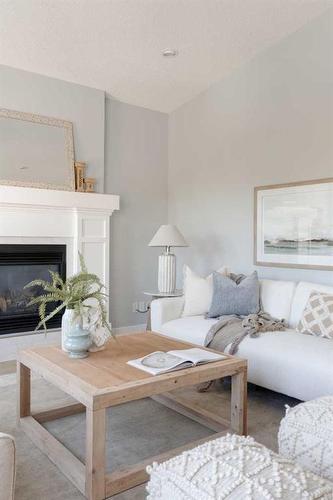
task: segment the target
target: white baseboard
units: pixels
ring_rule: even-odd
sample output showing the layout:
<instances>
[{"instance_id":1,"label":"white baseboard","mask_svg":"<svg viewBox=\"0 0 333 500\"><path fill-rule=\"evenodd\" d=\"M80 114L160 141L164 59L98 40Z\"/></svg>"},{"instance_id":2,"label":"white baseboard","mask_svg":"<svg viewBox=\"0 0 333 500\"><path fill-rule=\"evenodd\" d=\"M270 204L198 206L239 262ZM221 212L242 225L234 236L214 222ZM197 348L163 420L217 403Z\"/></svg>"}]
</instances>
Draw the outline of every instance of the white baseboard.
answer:
<instances>
[{"instance_id":1,"label":"white baseboard","mask_svg":"<svg viewBox=\"0 0 333 500\"><path fill-rule=\"evenodd\" d=\"M61 343L61 334L60 330L54 330L48 332L46 336L44 332L38 333L17 335L0 338L0 362L6 361L13 360L17 359L17 355L20 350L31 347L38 346L50 345L51 344L56 345Z\"/></svg>"},{"instance_id":2,"label":"white baseboard","mask_svg":"<svg viewBox=\"0 0 333 500\"><path fill-rule=\"evenodd\" d=\"M17 334L0 338L0 362L16 360L18 351L31 347L38 346L56 345L61 343L61 334L60 330L53 330L48 332L46 336L43 332L28 334ZM129 333L145 331L147 326L144 323L139 325L133 325L125 327L115 328L113 332L117 335L125 335Z\"/></svg>"},{"instance_id":3,"label":"white baseboard","mask_svg":"<svg viewBox=\"0 0 333 500\"><path fill-rule=\"evenodd\" d=\"M146 323L143 324L135 325L134 325L116 328L113 329L113 332L117 335L121 335L129 333L143 332L146 331Z\"/></svg>"}]
</instances>

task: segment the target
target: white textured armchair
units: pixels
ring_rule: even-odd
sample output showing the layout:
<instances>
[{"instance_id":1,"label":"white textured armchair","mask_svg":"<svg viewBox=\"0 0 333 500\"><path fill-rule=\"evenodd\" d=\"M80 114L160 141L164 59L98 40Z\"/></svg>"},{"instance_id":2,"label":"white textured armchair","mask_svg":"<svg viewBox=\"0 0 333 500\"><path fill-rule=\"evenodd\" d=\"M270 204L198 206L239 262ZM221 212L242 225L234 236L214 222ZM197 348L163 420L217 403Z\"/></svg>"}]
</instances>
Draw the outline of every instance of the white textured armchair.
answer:
<instances>
[{"instance_id":1,"label":"white textured armchair","mask_svg":"<svg viewBox=\"0 0 333 500\"><path fill-rule=\"evenodd\" d=\"M4 433L0 433L0 500L14 500L15 476L15 442L13 437Z\"/></svg>"}]
</instances>

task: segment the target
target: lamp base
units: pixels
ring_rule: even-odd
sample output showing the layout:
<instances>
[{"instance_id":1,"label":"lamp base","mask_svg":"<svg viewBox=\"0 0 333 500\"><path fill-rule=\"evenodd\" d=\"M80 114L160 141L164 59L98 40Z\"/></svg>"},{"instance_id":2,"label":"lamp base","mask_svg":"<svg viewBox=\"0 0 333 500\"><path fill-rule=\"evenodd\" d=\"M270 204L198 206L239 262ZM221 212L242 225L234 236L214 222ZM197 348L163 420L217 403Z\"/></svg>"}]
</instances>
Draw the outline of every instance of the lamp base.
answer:
<instances>
[{"instance_id":1,"label":"lamp base","mask_svg":"<svg viewBox=\"0 0 333 500\"><path fill-rule=\"evenodd\" d=\"M176 258L174 254L169 253L165 253L159 256L158 284L159 292L164 293L171 293L175 291L176 285Z\"/></svg>"}]
</instances>

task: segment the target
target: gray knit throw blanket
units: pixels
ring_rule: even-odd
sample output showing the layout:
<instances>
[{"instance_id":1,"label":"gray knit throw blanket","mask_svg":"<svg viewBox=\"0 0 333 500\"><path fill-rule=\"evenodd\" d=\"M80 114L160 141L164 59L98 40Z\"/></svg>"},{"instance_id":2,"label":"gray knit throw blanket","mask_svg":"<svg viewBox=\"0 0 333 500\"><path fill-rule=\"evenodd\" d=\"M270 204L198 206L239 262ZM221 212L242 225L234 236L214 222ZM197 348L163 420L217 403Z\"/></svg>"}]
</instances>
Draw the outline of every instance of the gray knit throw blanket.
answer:
<instances>
[{"instance_id":1,"label":"gray knit throw blanket","mask_svg":"<svg viewBox=\"0 0 333 500\"><path fill-rule=\"evenodd\" d=\"M259 313L249 315L245 317L236 316L236 315L221 316L215 324L210 329L206 337L204 346L224 352L230 344L229 354L234 354L237 352L239 345L246 336L257 337L263 332L272 331L284 330L286 327L285 321L274 318L269 314L261 310Z\"/></svg>"},{"instance_id":2,"label":"gray knit throw blanket","mask_svg":"<svg viewBox=\"0 0 333 500\"><path fill-rule=\"evenodd\" d=\"M269 314L262 311L258 313L249 315L245 317L236 316L236 315L221 316L215 324L210 329L206 337L204 345L213 349L224 352L229 345L231 346L227 353L234 355L237 351L240 343L248 336L255 338L264 332L271 331L280 331L286 329L286 324L284 319L280 320L274 318ZM196 388L200 392L207 392L212 385L214 381L203 383Z\"/></svg>"}]
</instances>

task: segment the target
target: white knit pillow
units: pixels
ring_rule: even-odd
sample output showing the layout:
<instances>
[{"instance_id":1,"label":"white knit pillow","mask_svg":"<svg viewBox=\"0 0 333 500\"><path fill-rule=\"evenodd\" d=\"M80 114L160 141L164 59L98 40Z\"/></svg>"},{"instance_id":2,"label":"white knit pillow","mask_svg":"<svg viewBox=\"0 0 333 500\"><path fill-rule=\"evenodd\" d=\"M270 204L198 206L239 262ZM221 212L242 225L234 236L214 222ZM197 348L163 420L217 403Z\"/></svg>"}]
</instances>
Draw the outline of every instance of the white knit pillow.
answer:
<instances>
[{"instance_id":1,"label":"white knit pillow","mask_svg":"<svg viewBox=\"0 0 333 500\"><path fill-rule=\"evenodd\" d=\"M291 408L287 408L286 416L281 421L278 437L279 445L279 453L285 457L294 460L303 466L317 474L333 481L333 396L327 396L303 403Z\"/></svg>"},{"instance_id":2,"label":"white knit pillow","mask_svg":"<svg viewBox=\"0 0 333 500\"><path fill-rule=\"evenodd\" d=\"M184 265L183 273L184 279L183 285L184 297L184 307L182 315L183 317L188 316L203 315L207 313L211 305L213 293L213 275L211 274L205 278L203 278L198 275L188 266ZM228 275L227 268L224 266L217 271L224 275Z\"/></svg>"},{"instance_id":3,"label":"white knit pillow","mask_svg":"<svg viewBox=\"0 0 333 500\"><path fill-rule=\"evenodd\" d=\"M208 442L158 465L156 463L147 468L150 478L147 488L149 494L147 500L264 500L308 500L312 499L333 500L333 484L306 470L289 460L283 458L256 442L252 438L233 435L228 436Z\"/></svg>"}]
</instances>

